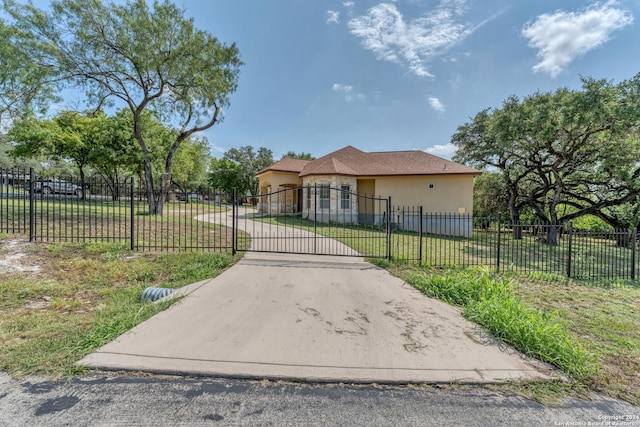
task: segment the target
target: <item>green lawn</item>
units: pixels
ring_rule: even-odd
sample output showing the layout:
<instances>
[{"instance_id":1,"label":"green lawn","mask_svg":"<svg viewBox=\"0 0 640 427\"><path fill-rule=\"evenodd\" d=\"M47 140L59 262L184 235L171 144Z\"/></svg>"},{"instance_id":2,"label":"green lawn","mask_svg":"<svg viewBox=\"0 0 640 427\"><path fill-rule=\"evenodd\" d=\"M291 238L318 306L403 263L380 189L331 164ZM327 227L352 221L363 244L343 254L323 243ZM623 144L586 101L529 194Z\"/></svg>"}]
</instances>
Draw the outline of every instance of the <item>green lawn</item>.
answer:
<instances>
[{"instance_id":1,"label":"green lawn","mask_svg":"<svg viewBox=\"0 0 640 427\"><path fill-rule=\"evenodd\" d=\"M539 235L525 234L523 239L519 240L514 239L510 230L504 228L498 236L497 230L474 230L471 238L425 234L421 240L417 233L394 230L391 234L391 242L390 247L392 259L399 263L410 263L441 267L484 266L503 272L514 272L525 271L535 273L555 274L566 277L569 266L568 262L569 248L567 236L561 238L558 245L552 246L538 241ZM632 249L616 246L615 241L577 235L572 239L571 256L571 278L592 279L608 278L612 280L631 277ZM385 258L387 254L387 243L386 232L375 226L359 226L343 224L328 224L314 223L299 216L277 216L275 217L255 217L254 220L285 226L300 228L333 238L353 248L364 256L371 258ZM498 259L498 238L500 239L500 256Z\"/></svg>"},{"instance_id":2,"label":"green lawn","mask_svg":"<svg viewBox=\"0 0 640 427\"><path fill-rule=\"evenodd\" d=\"M178 250L223 249L232 248L232 231L230 227L196 219L197 217L217 216L221 223L230 207L206 202L169 202L165 203L163 216L148 215L148 207L145 201L133 201L133 222L131 200L112 201L103 198L97 199L90 196L85 201L74 197L59 197L43 198L38 195L35 202L34 239L38 241L76 242L89 241L120 242L131 244L132 231L134 248L141 250ZM16 199L0 200L0 228L7 232L19 232L28 233L29 227L28 208L29 200L21 197Z\"/></svg>"}]
</instances>

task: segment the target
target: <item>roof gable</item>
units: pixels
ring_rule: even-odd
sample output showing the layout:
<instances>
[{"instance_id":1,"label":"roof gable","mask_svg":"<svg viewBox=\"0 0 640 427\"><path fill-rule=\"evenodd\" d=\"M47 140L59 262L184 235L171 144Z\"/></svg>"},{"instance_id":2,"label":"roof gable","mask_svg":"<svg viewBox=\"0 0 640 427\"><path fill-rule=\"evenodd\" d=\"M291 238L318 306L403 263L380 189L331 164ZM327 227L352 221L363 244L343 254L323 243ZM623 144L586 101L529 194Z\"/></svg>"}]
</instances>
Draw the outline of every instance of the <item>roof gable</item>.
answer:
<instances>
[{"instance_id":1,"label":"roof gable","mask_svg":"<svg viewBox=\"0 0 640 427\"><path fill-rule=\"evenodd\" d=\"M288 157L284 157L279 161L260 171L255 175L259 175L269 171L291 172L300 173L306 165L311 161L307 160L299 159Z\"/></svg>"}]
</instances>

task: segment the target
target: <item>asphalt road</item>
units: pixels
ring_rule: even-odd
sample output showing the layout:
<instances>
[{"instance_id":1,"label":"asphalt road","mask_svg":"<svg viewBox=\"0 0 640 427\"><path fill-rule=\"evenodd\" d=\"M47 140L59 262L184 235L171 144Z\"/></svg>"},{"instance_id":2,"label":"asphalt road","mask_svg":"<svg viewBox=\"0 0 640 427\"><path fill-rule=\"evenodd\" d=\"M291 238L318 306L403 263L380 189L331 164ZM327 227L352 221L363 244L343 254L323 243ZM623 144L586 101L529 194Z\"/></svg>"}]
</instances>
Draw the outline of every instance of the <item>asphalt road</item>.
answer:
<instances>
[{"instance_id":1,"label":"asphalt road","mask_svg":"<svg viewBox=\"0 0 640 427\"><path fill-rule=\"evenodd\" d=\"M480 387L460 386L442 388L426 386L396 387L302 384L176 377L94 376L55 382L31 379L21 382L12 381L7 374L0 374L0 426L162 426L253 425L444 426L515 426L599 425L640 426L640 409L621 402L596 398L592 401L568 400L560 407L547 407L513 394L503 394Z\"/></svg>"}]
</instances>

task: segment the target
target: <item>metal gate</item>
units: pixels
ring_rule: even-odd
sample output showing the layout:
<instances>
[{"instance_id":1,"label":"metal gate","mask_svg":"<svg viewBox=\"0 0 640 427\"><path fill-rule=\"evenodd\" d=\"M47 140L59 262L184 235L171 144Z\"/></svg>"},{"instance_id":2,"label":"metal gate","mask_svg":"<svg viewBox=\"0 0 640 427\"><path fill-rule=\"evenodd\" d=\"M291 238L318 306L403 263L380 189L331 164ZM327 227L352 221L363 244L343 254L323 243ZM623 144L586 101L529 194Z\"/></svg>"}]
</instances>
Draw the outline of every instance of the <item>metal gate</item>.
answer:
<instances>
[{"instance_id":1,"label":"metal gate","mask_svg":"<svg viewBox=\"0 0 640 427\"><path fill-rule=\"evenodd\" d=\"M247 251L344 256L362 256L372 258L390 258L391 225L389 216L391 199L379 198L356 193L346 186L339 188L322 185L300 187L283 185L279 190L262 194L250 199L235 197L234 222L233 228L247 233L235 233L236 248L248 247ZM246 242L242 239L251 239L250 247Z\"/></svg>"}]
</instances>

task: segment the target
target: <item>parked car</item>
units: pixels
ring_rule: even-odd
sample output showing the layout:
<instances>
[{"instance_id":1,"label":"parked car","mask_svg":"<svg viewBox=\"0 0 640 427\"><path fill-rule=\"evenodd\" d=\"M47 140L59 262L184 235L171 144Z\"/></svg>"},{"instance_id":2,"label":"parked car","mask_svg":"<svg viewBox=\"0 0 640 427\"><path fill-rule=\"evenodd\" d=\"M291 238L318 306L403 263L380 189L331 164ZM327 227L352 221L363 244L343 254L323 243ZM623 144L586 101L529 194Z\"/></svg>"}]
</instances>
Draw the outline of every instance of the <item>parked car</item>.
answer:
<instances>
[{"instance_id":1,"label":"parked car","mask_svg":"<svg viewBox=\"0 0 640 427\"><path fill-rule=\"evenodd\" d=\"M181 201L197 201L202 200L201 196L195 193L190 193L186 194L181 192L178 196L178 200Z\"/></svg>"},{"instance_id":2,"label":"parked car","mask_svg":"<svg viewBox=\"0 0 640 427\"><path fill-rule=\"evenodd\" d=\"M41 179L33 182L33 188L35 193L50 194L71 194L80 198L83 194L82 187L65 180L57 179Z\"/></svg>"}]
</instances>

